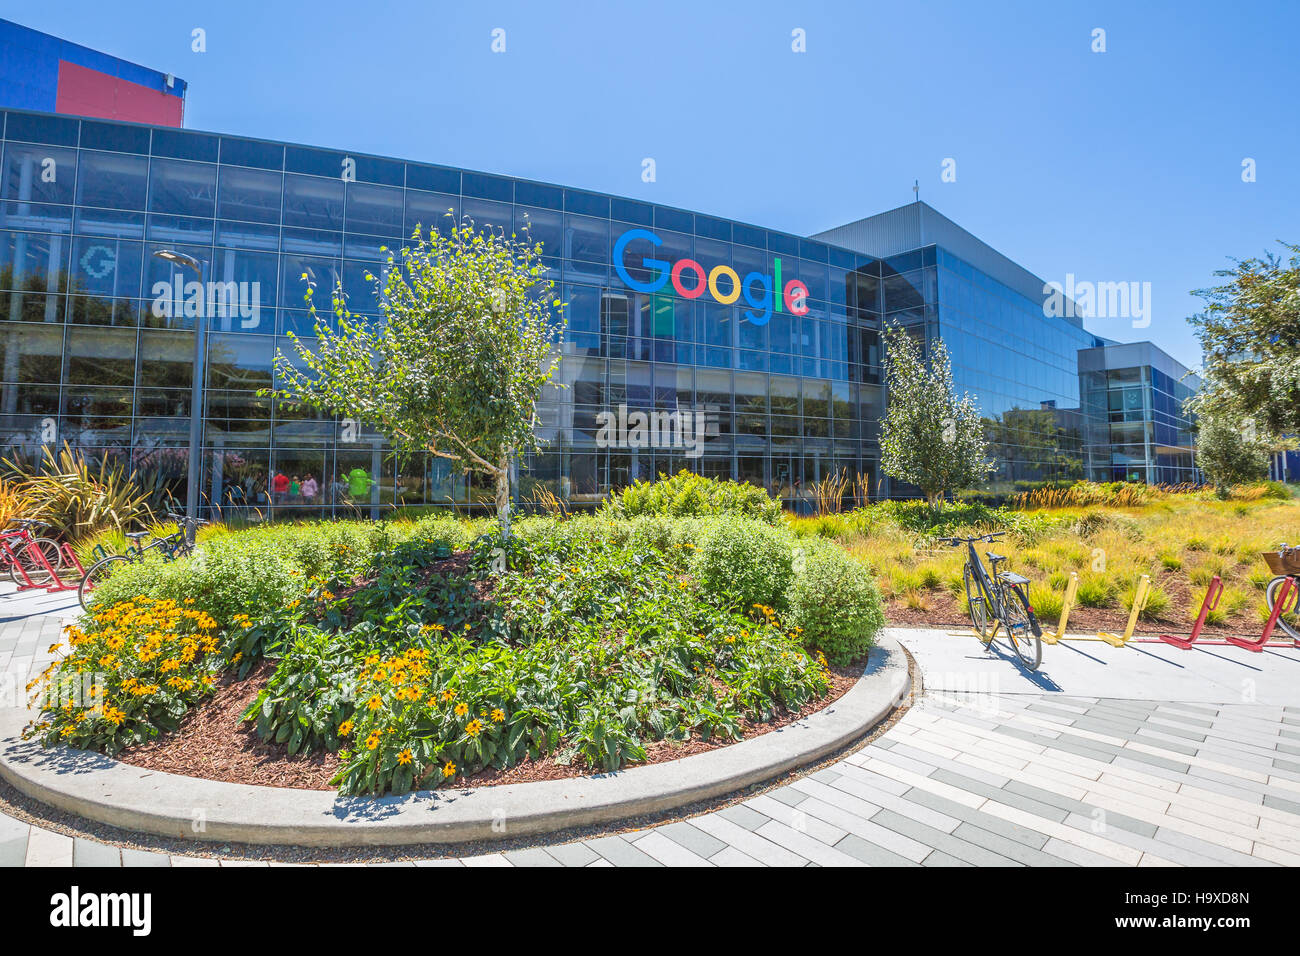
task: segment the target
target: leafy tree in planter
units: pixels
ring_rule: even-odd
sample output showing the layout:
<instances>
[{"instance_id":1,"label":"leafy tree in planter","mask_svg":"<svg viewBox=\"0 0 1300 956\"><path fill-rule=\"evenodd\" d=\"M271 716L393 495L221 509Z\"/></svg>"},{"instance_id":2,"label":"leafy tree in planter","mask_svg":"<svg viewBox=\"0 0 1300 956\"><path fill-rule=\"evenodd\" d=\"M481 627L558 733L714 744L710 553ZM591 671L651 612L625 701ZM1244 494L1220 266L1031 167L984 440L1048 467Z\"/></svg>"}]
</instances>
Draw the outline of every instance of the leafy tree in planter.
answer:
<instances>
[{"instance_id":1,"label":"leafy tree in planter","mask_svg":"<svg viewBox=\"0 0 1300 956\"><path fill-rule=\"evenodd\" d=\"M948 352L942 340L936 339L931 350L929 366L922 360L920 346L906 331L896 326L885 331L885 367L887 379L887 408L881 423L881 468L886 474L919 487L932 507L936 507L943 495L979 483L993 470L994 464L985 457L983 430L979 412L969 395L955 395Z\"/></svg>"},{"instance_id":2,"label":"leafy tree in planter","mask_svg":"<svg viewBox=\"0 0 1300 956\"><path fill-rule=\"evenodd\" d=\"M1196 462L1220 497L1226 497L1232 485L1264 480L1267 476L1272 443L1258 433L1253 421L1236 419L1225 411L1217 409L1200 416L1196 446Z\"/></svg>"},{"instance_id":3,"label":"leafy tree in planter","mask_svg":"<svg viewBox=\"0 0 1300 956\"><path fill-rule=\"evenodd\" d=\"M1189 410L1200 415L1217 414L1225 421L1253 420L1262 434L1293 435L1300 433L1300 246L1283 244L1292 256L1285 262L1273 254L1234 262L1236 267L1214 273L1230 279L1226 284L1196 293L1206 301L1205 311L1188 319L1197 332L1204 355L1204 387L1189 403Z\"/></svg>"},{"instance_id":4,"label":"leafy tree in planter","mask_svg":"<svg viewBox=\"0 0 1300 956\"><path fill-rule=\"evenodd\" d=\"M428 454L450 461L456 472L473 471L488 475L495 481L495 502L503 537L510 537L510 470L515 455L536 446L537 405L542 387L551 379L560 361L556 345L564 327L561 307L541 260L541 247L499 232L477 229L468 221L442 232L415 228L411 245L387 254L381 277L372 276L381 320L351 313L340 285L332 291L332 324L318 317L310 282L306 297L315 321L316 342L309 346L294 338L296 361L278 352L275 363L285 398L323 411L369 423L388 439L399 455Z\"/></svg>"}]
</instances>

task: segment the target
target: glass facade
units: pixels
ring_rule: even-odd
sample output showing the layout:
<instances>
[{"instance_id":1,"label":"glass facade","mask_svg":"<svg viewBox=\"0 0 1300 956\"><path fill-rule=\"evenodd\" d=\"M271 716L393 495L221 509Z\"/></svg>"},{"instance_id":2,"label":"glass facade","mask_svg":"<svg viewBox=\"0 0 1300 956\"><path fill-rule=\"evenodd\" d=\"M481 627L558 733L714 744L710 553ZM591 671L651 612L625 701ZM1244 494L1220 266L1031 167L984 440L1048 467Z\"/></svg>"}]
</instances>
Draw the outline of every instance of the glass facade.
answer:
<instances>
[{"instance_id":1,"label":"glass facade","mask_svg":"<svg viewBox=\"0 0 1300 956\"><path fill-rule=\"evenodd\" d=\"M577 507L596 503L613 487L681 468L758 483L794 506L807 506L810 485L833 472L864 476L875 495L907 494L878 474L878 422L883 408L881 324L897 322L949 344L959 388L971 390L983 407L1003 478L1048 477L1079 466L1077 349L1097 344L1083 329L1045 320L1039 307L935 245L882 259L794 235L624 198L445 167L246 138L11 110L3 118L0 160L0 444L23 455L66 441L93 460L109 456L184 498L196 311L188 302L194 274L155 254L164 250L193 258L209 288L229 306L208 320L202 471L203 501L224 511L323 513L419 505L485 508L492 490L474 476L455 476L441 460L396 462L365 423L317 417L256 393L273 384L275 351L294 352L287 334L314 335L304 303L304 272L323 289L341 282L352 310L377 315L368 271L418 225L444 229L454 218L528 234L543 245L546 266L567 306L568 326L556 385L542 395L542 449L521 462L523 499L544 487ZM614 409L627 420L705 414L699 441L607 441L601 423ZM700 271L671 279L668 264L685 260ZM796 304L782 294L794 284L804 292Z\"/></svg>"},{"instance_id":2,"label":"glass facade","mask_svg":"<svg viewBox=\"0 0 1300 956\"><path fill-rule=\"evenodd\" d=\"M1200 482L1200 474L1195 465L1192 421L1183 411L1183 403L1192 396L1200 382L1148 343L1100 348L1081 354L1080 377L1086 426L1085 453L1088 479L1099 481L1140 481L1152 484L1176 484Z\"/></svg>"},{"instance_id":3,"label":"glass facade","mask_svg":"<svg viewBox=\"0 0 1300 956\"><path fill-rule=\"evenodd\" d=\"M951 352L955 386L972 394L984 418L992 456L998 465L989 482L993 486L1011 487L1015 481L1064 480L1084 477L1084 453L1077 358L1079 351L1101 344L1090 332L1061 318L1045 317L1041 301L1034 301L940 248L938 256L938 332Z\"/></svg>"},{"instance_id":4,"label":"glass facade","mask_svg":"<svg viewBox=\"0 0 1300 956\"><path fill-rule=\"evenodd\" d=\"M878 336L881 316L933 310L934 251L897 266L800 237L617 197L436 166L218 135L12 111L5 115L0 192L0 435L8 449L28 453L65 441L94 459L110 456L181 491L185 477L195 318L169 290L195 278L154 254L166 249L194 258L208 281L256 289L257 309L209 319L203 442L203 500L228 508L334 510L357 494L343 494L339 478L360 469L372 482L362 510L399 505L482 506L491 493L473 477L452 476L441 461L393 463L380 437L360 423L313 417L256 394L273 383L276 348L292 353L286 334L312 335L301 276L309 272L323 288L341 281L354 310L374 314L372 288L363 275L418 224L446 227L449 215L528 233L541 244L570 316L558 381L542 398L543 449L523 464L525 498L539 482L577 505L594 502L619 483L683 468L756 482L791 501L832 470L875 476L875 433L881 405ZM662 243L629 242L621 265L638 287L654 276L643 264L648 255L769 276L777 266L807 289L806 314L774 309L764 322L745 298L729 304L725 281L718 297L637 291L621 278L612 253L619 236L631 229L651 230ZM645 412L708 409L702 455L677 447L601 447L596 416L620 405ZM311 497L301 491L309 475L318 487Z\"/></svg>"}]
</instances>

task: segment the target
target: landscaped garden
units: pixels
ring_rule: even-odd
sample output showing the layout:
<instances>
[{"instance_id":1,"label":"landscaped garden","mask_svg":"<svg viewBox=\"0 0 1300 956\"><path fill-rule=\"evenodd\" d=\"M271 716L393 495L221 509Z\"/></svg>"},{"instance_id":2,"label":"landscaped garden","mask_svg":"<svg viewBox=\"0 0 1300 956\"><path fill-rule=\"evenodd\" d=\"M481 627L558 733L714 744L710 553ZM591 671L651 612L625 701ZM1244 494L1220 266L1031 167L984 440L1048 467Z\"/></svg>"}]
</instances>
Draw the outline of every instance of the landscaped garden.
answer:
<instances>
[{"instance_id":1,"label":"landscaped garden","mask_svg":"<svg viewBox=\"0 0 1300 956\"><path fill-rule=\"evenodd\" d=\"M882 622L879 595L867 567L831 541L799 540L761 490L692 478L690 485L733 498L733 512L697 517L657 514L632 515L621 500L594 516L523 518L504 544L492 522L436 517L378 523L316 523L209 532L196 555L172 563L150 559L124 567L97 590L90 610L39 687L51 704L32 732L47 744L62 743L193 775L295 786L336 786L344 793L397 793L454 782L486 783L593 772L679 756L769 730L820 707L851 686Z\"/></svg>"},{"instance_id":2,"label":"landscaped garden","mask_svg":"<svg viewBox=\"0 0 1300 956\"><path fill-rule=\"evenodd\" d=\"M965 625L969 622L963 576L964 551L945 546L939 538L966 530L1010 532L986 548L1008 556L1009 566L1031 579L1030 602L1045 625L1055 626L1071 572L1080 575L1077 603L1070 616L1072 631L1123 630L1141 575L1150 575L1152 588L1140 615L1140 628L1181 630L1197 615L1207 587L1216 574L1226 587L1222 598L1207 620L1209 630L1256 636L1267 613L1263 590L1273 575L1260 555L1300 536L1300 506L1289 487L1275 482L1238 487L1225 499L1207 489L1166 489L1131 483L1097 484L1082 481L1067 488L1025 492L1003 508L956 501L931 508L920 502L885 501L846 513L789 520L797 534L833 538L871 567L885 598L889 621L900 624Z\"/></svg>"}]
</instances>

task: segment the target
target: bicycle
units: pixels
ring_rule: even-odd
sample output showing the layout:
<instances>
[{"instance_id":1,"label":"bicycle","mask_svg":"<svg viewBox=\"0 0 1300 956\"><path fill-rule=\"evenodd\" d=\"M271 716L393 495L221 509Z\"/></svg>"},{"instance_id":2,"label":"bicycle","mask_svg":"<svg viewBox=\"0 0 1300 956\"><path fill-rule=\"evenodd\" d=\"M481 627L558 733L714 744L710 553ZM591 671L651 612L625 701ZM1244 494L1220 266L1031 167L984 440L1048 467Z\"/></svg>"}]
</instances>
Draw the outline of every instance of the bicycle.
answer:
<instances>
[{"instance_id":1,"label":"bicycle","mask_svg":"<svg viewBox=\"0 0 1300 956\"><path fill-rule=\"evenodd\" d=\"M179 524L177 530L161 536L155 536L147 545L142 542L152 534L148 531L127 532L126 536L130 542L125 552L118 554L108 554L98 560L87 569L78 588L78 600L84 610L88 610L89 597L100 584L111 575L116 568L127 563L135 563L144 560L148 552L157 550L168 563L193 552L186 533L188 520L184 515L168 514L166 518ZM207 522L195 521L196 527ZM96 547L102 553L102 546Z\"/></svg>"},{"instance_id":2,"label":"bicycle","mask_svg":"<svg viewBox=\"0 0 1300 956\"><path fill-rule=\"evenodd\" d=\"M1294 640L1300 642L1300 556L1300 546L1292 546L1282 543L1277 552L1264 552L1263 557L1275 575L1265 587L1265 598L1270 615L1274 611L1286 581L1290 579L1292 583L1284 600L1283 608L1277 619L1277 624Z\"/></svg>"},{"instance_id":3,"label":"bicycle","mask_svg":"<svg viewBox=\"0 0 1300 956\"><path fill-rule=\"evenodd\" d=\"M17 519L12 522L18 529L0 531L0 566L18 587L47 585L63 566L64 559L63 550L59 542L49 536L37 536L32 530L48 528L47 524L31 519Z\"/></svg>"},{"instance_id":4,"label":"bicycle","mask_svg":"<svg viewBox=\"0 0 1300 956\"><path fill-rule=\"evenodd\" d=\"M949 537L939 539L955 547L966 544L967 558L963 574L971 622L981 640L987 645L1003 630L1012 648L1023 665L1031 672L1040 666L1042 654L1041 627L1027 598L1028 578L1007 570L998 571L998 565L1006 560L1005 556L986 551L992 568L992 576L986 569L974 546L976 542L991 542L1007 532L994 532L967 538Z\"/></svg>"}]
</instances>

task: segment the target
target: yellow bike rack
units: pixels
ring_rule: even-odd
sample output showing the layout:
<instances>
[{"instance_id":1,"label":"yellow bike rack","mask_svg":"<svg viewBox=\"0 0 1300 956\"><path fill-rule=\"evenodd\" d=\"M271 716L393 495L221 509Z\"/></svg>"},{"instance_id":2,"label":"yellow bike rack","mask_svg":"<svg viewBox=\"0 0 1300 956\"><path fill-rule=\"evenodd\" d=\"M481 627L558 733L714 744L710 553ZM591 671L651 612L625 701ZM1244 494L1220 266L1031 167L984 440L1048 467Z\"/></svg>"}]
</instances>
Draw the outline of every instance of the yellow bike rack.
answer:
<instances>
[{"instance_id":1,"label":"yellow bike rack","mask_svg":"<svg viewBox=\"0 0 1300 956\"><path fill-rule=\"evenodd\" d=\"M1123 635L1119 635L1109 632L1098 632L1097 639L1105 642L1116 648L1124 646L1133 636L1139 615L1146 605L1150 592L1150 575L1142 575L1137 586L1129 618Z\"/></svg>"},{"instance_id":2,"label":"yellow bike rack","mask_svg":"<svg viewBox=\"0 0 1300 956\"><path fill-rule=\"evenodd\" d=\"M1059 622L1055 630L1043 629L1041 640L1046 644L1054 645L1065 638L1067 624L1070 613L1075 602L1079 585L1079 577L1077 572L1071 572L1064 597Z\"/></svg>"}]
</instances>

